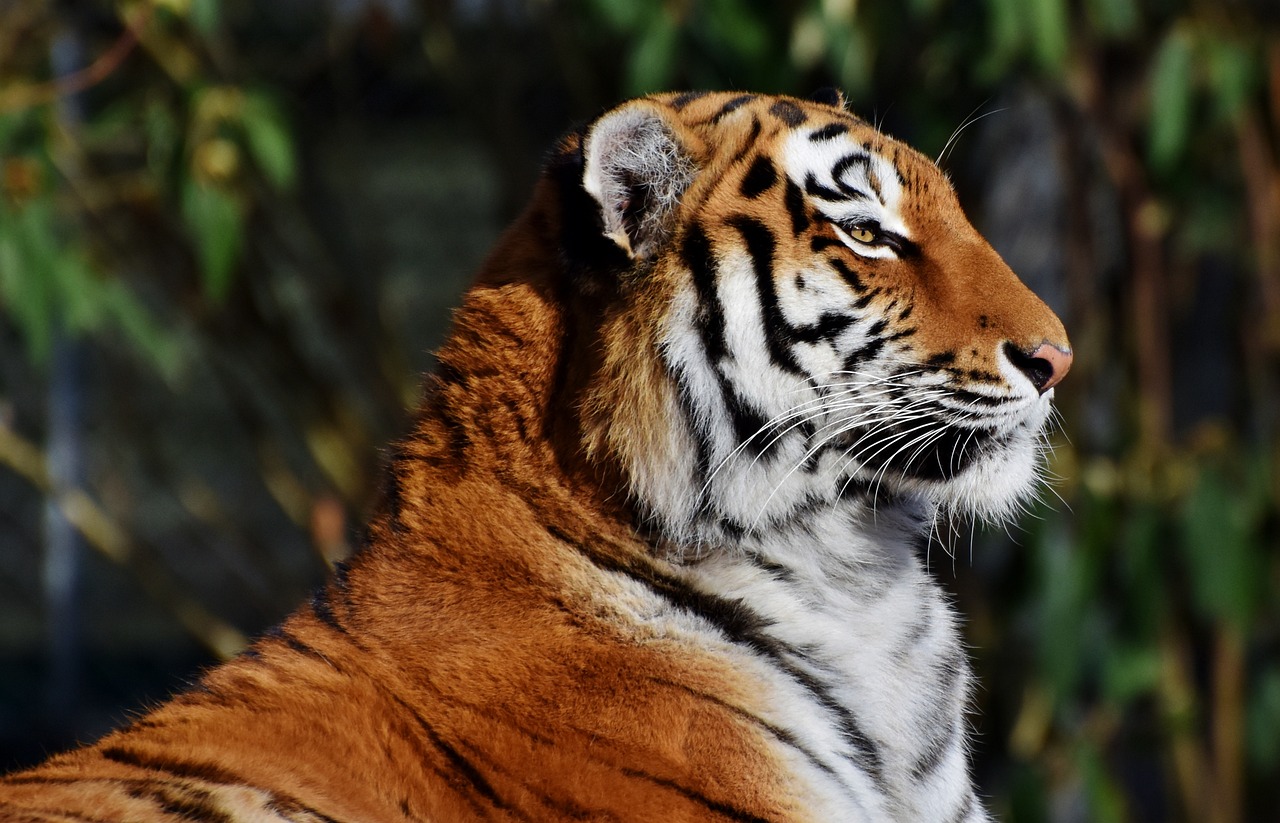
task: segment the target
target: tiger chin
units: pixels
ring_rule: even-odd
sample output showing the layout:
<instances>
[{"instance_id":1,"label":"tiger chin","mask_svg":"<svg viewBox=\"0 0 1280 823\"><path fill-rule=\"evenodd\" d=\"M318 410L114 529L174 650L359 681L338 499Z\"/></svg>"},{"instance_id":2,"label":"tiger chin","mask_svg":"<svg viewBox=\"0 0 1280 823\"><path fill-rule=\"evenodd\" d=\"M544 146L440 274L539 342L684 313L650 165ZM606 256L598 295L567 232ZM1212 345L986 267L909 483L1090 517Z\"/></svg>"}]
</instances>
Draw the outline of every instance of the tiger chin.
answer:
<instances>
[{"instance_id":1,"label":"tiger chin","mask_svg":"<svg viewBox=\"0 0 1280 823\"><path fill-rule=\"evenodd\" d=\"M923 565L931 521L939 509L1001 517L1032 491L1053 389L1072 363L1064 328L968 223L946 178L929 160L847 112L838 95L812 100L730 93L682 93L631 100L564 138L552 154L529 206L502 237L465 297L408 436L391 449L383 493L359 550L303 608L186 691L101 740L0 780L0 821L421 821L488 820L987 821L969 776L965 710L971 679L953 611Z\"/></svg>"}]
</instances>

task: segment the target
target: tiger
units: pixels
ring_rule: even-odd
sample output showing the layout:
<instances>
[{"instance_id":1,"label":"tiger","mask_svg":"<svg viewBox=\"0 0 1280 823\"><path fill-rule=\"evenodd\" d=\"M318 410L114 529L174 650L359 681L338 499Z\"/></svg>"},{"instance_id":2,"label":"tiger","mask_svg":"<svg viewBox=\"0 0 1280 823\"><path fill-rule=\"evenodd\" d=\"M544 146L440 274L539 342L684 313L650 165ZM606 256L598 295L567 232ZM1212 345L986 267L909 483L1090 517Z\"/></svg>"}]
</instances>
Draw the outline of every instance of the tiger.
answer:
<instances>
[{"instance_id":1,"label":"tiger","mask_svg":"<svg viewBox=\"0 0 1280 823\"><path fill-rule=\"evenodd\" d=\"M550 153L528 206L499 239L456 312L407 434L387 451L384 486L357 551L301 609L181 693L96 742L0 780L0 819L7 821L258 821L304 823L371 821L988 821L970 772L967 706L973 682L955 611L930 571L928 553L941 517L1008 518L1038 492L1055 389L1073 362L1063 323L1023 284L965 217L949 179L932 161L850 112L839 93L806 99L731 91L656 94L623 103L566 135Z\"/></svg>"}]
</instances>

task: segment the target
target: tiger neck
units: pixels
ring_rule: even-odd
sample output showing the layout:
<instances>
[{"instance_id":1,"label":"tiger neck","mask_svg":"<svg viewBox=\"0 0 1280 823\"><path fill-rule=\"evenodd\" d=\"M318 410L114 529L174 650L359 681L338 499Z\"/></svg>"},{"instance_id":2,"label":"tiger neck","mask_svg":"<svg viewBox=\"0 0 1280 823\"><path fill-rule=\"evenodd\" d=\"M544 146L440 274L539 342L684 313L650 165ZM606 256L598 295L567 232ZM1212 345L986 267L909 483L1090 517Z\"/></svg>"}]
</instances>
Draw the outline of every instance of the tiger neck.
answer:
<instances>
[{"instance_id":1,"label":"tiger neck","mask_svg":"<svg viewBox=\"0 0 1280 823\"><path fill-rule=\"evenodd\" d=\"M454 316L451 333L437 354L438 368L427 379L422 401L409 434L393 448L382 499L371 527L374 541L426 525L427 518L420 512L443 483L476 499L473 504L500 517L486 488L506 487L521 498L560 512L563 520L608 519L614 532L636 520L624 493L625 483L617 463L583 452L580 414L582 387L590 378L594 364L581 353L591 351L591 323L579 299L574 298L565 265L557 251L558 207L545 191L500 239Z\"/></svg>"}]
</instances>

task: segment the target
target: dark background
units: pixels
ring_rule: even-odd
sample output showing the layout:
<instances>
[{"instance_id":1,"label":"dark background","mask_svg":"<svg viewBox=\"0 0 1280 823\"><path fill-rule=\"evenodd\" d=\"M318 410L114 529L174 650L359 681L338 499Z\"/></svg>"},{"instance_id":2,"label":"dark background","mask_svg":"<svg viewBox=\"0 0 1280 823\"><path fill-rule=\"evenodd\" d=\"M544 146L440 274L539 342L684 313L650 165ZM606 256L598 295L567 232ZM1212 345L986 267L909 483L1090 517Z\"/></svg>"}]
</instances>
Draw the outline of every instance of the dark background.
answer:
<instances>
[{"instance_id":1,"label":"dark background","mask_svg":"<svg viewBox=\"0 0 1280 823\"><path fill-rule=\"evenodd\" d=\"M978 780L1000 818L1019 821L1271 821L1280 805L1280 557L1277 552L1280 369L1280 13L1274 2L1163 0L667 0L137 0L119 3L0 0L0 771L91 738L169 692L285 615L349 549L372 498L385 444L399 433L468 275L528 194L544 153L562 131L626 97L656 89L735 88L803 95L828 84L844 87L855 111L943 162L972 218L1015 270L1063 316L1076 348L1076 365L1057 393L1062 418L1044 501L1008 533L960 530L930 550L935 570L957 598L981 681L974 718Z\"/></svg>"}]
</instances>

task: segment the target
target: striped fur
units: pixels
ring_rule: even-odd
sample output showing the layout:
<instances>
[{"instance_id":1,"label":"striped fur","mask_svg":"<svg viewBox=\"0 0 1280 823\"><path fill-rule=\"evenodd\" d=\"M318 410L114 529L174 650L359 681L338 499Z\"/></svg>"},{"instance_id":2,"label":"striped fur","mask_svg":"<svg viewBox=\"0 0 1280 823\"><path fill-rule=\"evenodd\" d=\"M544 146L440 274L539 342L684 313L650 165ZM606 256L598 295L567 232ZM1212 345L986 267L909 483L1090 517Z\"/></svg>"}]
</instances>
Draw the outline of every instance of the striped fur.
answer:
<instances>
[{"instance_id":1,"label":"striped fur","mask_svg":"<svg viewBox=\"0 0 1280 823\"><path fill-rule=\"evenodd\" d=\"M303 609L186 692L97 743L0 781L2 821L417 821L490 820L985 821L967 774L964 713L970 678L953 612L923 566L928 536L940 512L1002 518L1032 491L1051 395L1027 355L1045 344L1069 352L1061 323L1015 277L965 219L948 182L931 162L835 105L745 94L676 94L631 101L563 140L526 211L503 237L466 297L409 436L393 448L383 498L362 548Z\"/></svg>"}]
</instances>

